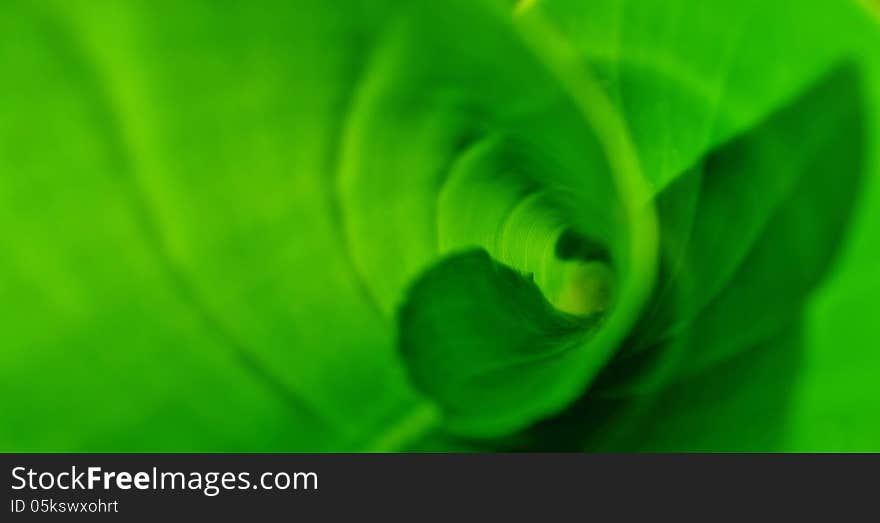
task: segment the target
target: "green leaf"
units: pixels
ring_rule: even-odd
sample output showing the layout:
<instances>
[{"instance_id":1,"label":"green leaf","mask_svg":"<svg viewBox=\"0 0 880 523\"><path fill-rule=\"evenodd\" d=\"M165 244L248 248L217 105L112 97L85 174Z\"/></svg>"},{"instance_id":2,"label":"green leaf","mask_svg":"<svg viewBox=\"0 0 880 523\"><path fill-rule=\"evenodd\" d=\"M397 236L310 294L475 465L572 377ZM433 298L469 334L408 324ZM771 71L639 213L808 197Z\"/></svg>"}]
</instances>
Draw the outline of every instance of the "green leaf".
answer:
<instances>
[{"instance_id":1,"label":"green leaf","mask_svg":"<svg viewBox=\"0 0 880 523\"><path fill-rule=\"evenodd\" d=\"M721 0L710 3L685 0L647 0L636 2L613 0L539 0L532 9L546 14L597 72L612 99L623 114L640 155L645 174L658 192L710 150L759 123L775 108L793 98L853 48L853 10L832 1L793 2L788 0L770 3L757 0Z\"/></svg>"},{"instance_id":2,"label":"green leaf","mask_svg":"<svg viewBox=\"0 0 880 523\"><path fill-rule=\"evenodd\" d=\"M831 72L805 94L749 132L712 152L697 166L679 178L657 197L665 275L643 320L630 339L630 352L671 352L676 374L693 374L771 336L798 316L808 295L825 275L840 247L866 169L864 101L858 73L848 64ZM624 359L618 368L640 369L633 361ZM815 129L804 137L804 128Z\"/></svg>"},{"instance_id":3,"label":"green leaf","mask_svg":"<svg viewBox=\"0 0 880 523\"><path fill-rule=\"evenodd\" d=\"M594 393L607 395L615 374L637 374L640 392L655 390L677 375L691 375L776 335L799 316L804 299L824 274L837 250L864 170L863 106L858 76L849 66L830 73L819 85L748 133L710 153L700 166L679 178L658 197L665 276L641 327L631 335L623 354L605 373ZM417 283L402 317L402 346L417 384L441 405L454 431L476 436L507 434L569 403L585 387L578 360L591 355L583 338L602 326L592 317L582 327L550 308L535 286L506 268L493 265L483 253L450 258L428 273ZM798 131L811 125L817 130L804 139ZM645 365L655 367L645 378Z\"/></svg>"},{"instance_id":4,"label":"green leaf","mask_svg":"<svg viewBox=\"0 0 880 523\"><path fill-rule=\"evenodd\" d=\"M568 1L370 0L269 2L8 0L0 4L0 329L0 451L275 451L538 448L641 449L876 449L876 355L870 343L878 334L870 314L877 297L880 66L876 22L855 7L833 2ZM798 99L808 85L846 56L866 80L867 103L841 76L781 124L771 114ZM792 161L822 151L809 165L823 171L870 172L848 241L842 240L854 178L826 190ZM753 141L778 125L789 130L776 138L787 148L794 136L820 140L776 159ZM662 390L642 373L658 353L687 375ZM735 432L751 416L768 417L769 404L788 430ZM732 178L739 161L775 174L751 188ZM678 320L669 324L654 316L632 330L659 277L654 306ZM772 347L801 347L802 357L752 349L783 328ZM731 405L723 435L707 413L721 398ZM837 250L843 257L819 295L809 294ZM524 358L531 362L512 371L486 372ZM861 111L869 125L855 129L850 112ZM740 230L723 229L726 215L742 223ZM808 244L795 267L786 255ZM655 210L660 213L663 247L658 249ZM448 430L482 441L448 439ZM842 154L858 146L867 157Z\"/></svg>"},{"instance_id":5,"label":"green leaf","mask_svg":"<svg viewBox=\"0 0 880 523\"><path fill-rule=\"evenodd\" d=\"M400 315L400 347L417 385L438 402L452 431L474 436L494 436L508 433L568 403L583 387L583 365L594 365L584 342L599 325L600 313L581 318L561 313L547 302L533 281L490 259L484 250L451 256L426 273L415 285Z\"/></svg>"},{"instance_id":6,"label":"green leaf","mask_svg":"<svg viewBox=\"0 0 880 523\"><path fill-rule=\"evenodd\" d=\"M650 287L654 266L654 223L647 190L619 119L587 71L558 57L560 42L538 24L513 25L506 12L451 2L439 10L421 9L375 58L372 70L356 98L344 144L340 184L343 218L354 265L381 312L394 311L412 282L416 282L399 322L403 360L421 393L441 411L443 427L472 436L495 436L517 430L559 409L576 397L610 357L636 315ZM511 323L515 309L535 315L533 329L558 338L567 320L560 320L545 301L579 315L593 312L590 270L567 249L565 237L593 238L613 261L613 297L603 329L586 340L580 331L559 345L558 339L531 348L538 336L515 332L510 339L491 340L467 318L476 310L486 310L486 321L498 327ZM534 382L532 402L521 402L523 376L515 372L490 372L509 365L522 350L539 355L545 350L571 352L565 368L553 362L550 369L525 369ZM537 287L530 293L507 278L503 284L490 278L496 271L447 255L479 249L517 272L532 274ZM446 38L447 33L465 21L479 25L479 45ZM467 295L482 275L494 281L477 296ZM504 289L528 301L522 305L511 302ZM497 56L521 56L521 61L494 61ZM489 394L481 381L493 381Z\"/></svg>"},{"instance_id":7,"label":"green leaf","mask_svg":"<svg viewBox=\"0 0 880 523\"><path fill-rule=\"evenodd\" d=\"M513 26L509 12L486 2L351 4L349 11L312 0L266 7L237 2L221 10L209 2L135 2L93 5L89 2L4 2L0 51L7 60L0 127L4 264L0 282L6 296L2 374L6 397L26 397L34 387L42 391L34 402L2 409L3 425L22 429L2 432L3 447L37 450L297 450L398 448L415 432L432 429L425 404L407 378L394 343L394 314L410 281L447 253L465 246L483 246L519 270L532 270L545 289L565 290L552 269L536 271L559 234L524 234L561 225L555 197L562 194L565 226L616 239L610 247L626 274L602 353L606 359L631 322L650 282L652 230L637 203L640 179L632 150L615 136L622 124L592 84L548 49L539 29ZM476 229L459 227L471 202L464 187L478 188L481 169L461 168L441 197L446 170L473 145L495 142L533 165L509 176L512 186L527 185L528 194L495 193L499 214L479 220L494 236L468 236ZM34 404L58 415L31 420ZM450 31L467 31L475 40L449 39ZM586 169L598 175L586 182L578 174ZM204 433L219 433L205 444Z\"/></svg>"}]
</instances>

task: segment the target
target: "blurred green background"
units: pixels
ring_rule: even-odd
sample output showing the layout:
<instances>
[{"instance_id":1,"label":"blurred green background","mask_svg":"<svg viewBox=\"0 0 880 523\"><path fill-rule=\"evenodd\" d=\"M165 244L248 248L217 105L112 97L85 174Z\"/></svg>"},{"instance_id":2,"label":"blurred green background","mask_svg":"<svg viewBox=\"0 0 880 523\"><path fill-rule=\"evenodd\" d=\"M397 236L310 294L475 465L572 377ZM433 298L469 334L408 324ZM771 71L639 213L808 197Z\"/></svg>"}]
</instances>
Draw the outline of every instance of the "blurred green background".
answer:
<instances>
[{"instance_id":1,"label":"blurred green background","mask_svg":"<svg viewBox=\"0 0 880 523\"><path fill-rule=\"evenodd\" d=\"M0 452L193 452L478 450L691 451L880 451L880 325L877 320L880 280L880 26L871 1L536 0L532 2L347 0L327 1L5 0L0 9ZM479 249L498 263L455 257L463 249ZM488 372L500 363L516 366L499 375ZM559 246L576 237L570 256Z\"/></svg>"}]
</instances>

